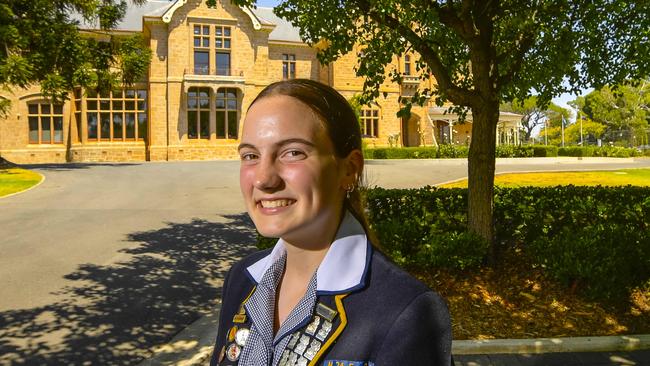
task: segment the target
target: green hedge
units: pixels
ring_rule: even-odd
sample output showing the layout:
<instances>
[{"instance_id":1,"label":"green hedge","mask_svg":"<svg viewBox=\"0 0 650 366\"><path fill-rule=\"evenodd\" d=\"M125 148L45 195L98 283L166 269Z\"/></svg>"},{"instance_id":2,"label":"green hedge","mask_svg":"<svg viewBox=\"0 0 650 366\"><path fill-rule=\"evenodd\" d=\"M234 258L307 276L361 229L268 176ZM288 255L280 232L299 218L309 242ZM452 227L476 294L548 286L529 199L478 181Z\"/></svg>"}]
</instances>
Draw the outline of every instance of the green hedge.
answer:
<instances>
[{"instance_id":1,"label":"green hedge","mask_svg":"<svg viewBox=\"0 0 650 366\"><path fill-rule=\"evenodd\" d=\"M495 154L497 158L543 157L571 156L569 157L619 157L623 158L641 156L645 154L641 151L633 148L603 146L599 147L587 146L583 147L577 146L563 147L559 147L551 145L498 145ZM450 158L467 158L469 150L467 146L451 145L439 145L439 147L411 147L371 148L363 150L365 159L417 159Z\"/></svg>"},{"instance_id":2,"label":"green hedge","mask_svg":"<svg viewBox=\"0 0 650 366\"><path fill-rule=\"evenodd\" d=\"M650 187L591 187L562 186L548 187L495 188L495 224L496 242L502 249L508 246L522 248L538 265L546 268L552 276L566 283L577 283L590 295L597 298L624 296L630 288L642 285L650 279ZM377 236L384 252L402 266L468 268L480 265L486 257L487 245L483 240L466 232L467 189L440 189L433 187L406 190L374 188L366 192L369 218L373 230ZM271 245L276 241L261 239L260 248Z\"/></svg>"},{"instance_id":3,"label":"green hedge","mask_svg":"<svg viewBox=\"0 0 650 366\"><path fill-rule=\"evenodd\" d=\"M599 147L589 146L582 147L576 146L572 146L566 147L559 148L559 155L562 156L587 157L619 157L623 158L641 156L642 152L633 148L603 146Z\"/></svg>"}]
</instances>

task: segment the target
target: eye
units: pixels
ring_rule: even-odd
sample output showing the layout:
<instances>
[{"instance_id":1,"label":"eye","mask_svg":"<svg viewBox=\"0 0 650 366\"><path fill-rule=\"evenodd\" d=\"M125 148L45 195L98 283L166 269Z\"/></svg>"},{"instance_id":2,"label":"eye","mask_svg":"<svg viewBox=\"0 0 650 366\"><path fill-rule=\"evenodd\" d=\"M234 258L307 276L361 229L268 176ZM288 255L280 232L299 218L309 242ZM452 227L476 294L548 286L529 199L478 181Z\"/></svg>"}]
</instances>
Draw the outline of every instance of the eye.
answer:
<instances>
[{"instance_id":1,"label":"eye","mask_svg":"<svg viewBox=\"0 0 650 366\"><path fill-rule=\"evenodd\" d=\"M295 149L285 151L282 155L283 160L295 161L305 159L306 155L303 151Z\"/></svg>"},{"instance_id":2,"label":"eye","mask_svg":"<svg viewBox=\"0 0 650 366\"><path fill-rule=\"evenodd\" d=\"M240 160L243 161L251 161L257 159L257 155L253 153L249 152L244 152L240 154Z\"/></svg>"}]
</instances>

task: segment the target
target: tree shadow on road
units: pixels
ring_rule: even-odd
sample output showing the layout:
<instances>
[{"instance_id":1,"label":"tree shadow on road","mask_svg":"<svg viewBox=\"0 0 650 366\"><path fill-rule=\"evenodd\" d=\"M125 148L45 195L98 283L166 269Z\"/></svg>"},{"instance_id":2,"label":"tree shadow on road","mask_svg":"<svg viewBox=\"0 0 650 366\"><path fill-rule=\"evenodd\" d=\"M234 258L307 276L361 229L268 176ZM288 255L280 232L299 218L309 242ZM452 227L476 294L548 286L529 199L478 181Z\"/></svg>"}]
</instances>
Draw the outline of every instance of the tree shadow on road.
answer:
<instances>
[{"instance_id":1,"label":"tree shadow on road","mask_svg":"<svg viewBox=\"0 0 650 366\"><path fill-rule=\"evenodd\" d=\"M25 365L134 365L148 355L148 348L164 343L207 311L213 310L220 293L221 282L232 262L254 251L255 231L246 214L225 216L228 222L218 223L195 219L189 223L170 223L160 230L130 233L127 241L142 243L135 248L121 250L131 258L111 265L84 264L64 278L74 282L57 292L62 300L46 306L29 309L0 312L0 364Z\"/></svg>"},{"instance_id":2,"label":"tree shadow on road","mask_svg":"<svg viewBox=\"0 0 650 366\"><path fill-rule=\"evenodd\" d=\"M109 167L118 167L135 166L142 165L142 163L46 163L42 164L20 164L16 166L26 169L51 170L49 171L63 171L85 169L96 166Z\"/></svg>"}]
</instances>

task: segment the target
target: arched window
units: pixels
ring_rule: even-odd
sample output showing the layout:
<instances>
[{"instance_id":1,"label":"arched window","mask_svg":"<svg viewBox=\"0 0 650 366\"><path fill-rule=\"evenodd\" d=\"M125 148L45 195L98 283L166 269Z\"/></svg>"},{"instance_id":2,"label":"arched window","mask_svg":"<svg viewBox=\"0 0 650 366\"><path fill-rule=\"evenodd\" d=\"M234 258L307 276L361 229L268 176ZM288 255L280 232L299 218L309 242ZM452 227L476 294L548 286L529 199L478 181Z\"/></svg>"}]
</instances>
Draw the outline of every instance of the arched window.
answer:
<instances>
[{"instance_id":1,"label":"arched window","mask_svg":"<svg viewBox=\"0 0 650 366\"><path fill-rule=\"evenodd\" d=\"M237 89L233 88L220 88L217 92L215 100L216 114L216 137L219 138L237 139L238 135L238 106Z\"/></svg>"},{"instance_id":2,"label":"arched window","mask_svg":"<svg viewBox=\"0 0 650 366\"><path fill-rule=\"evenodd\" d=\"M209 130L210 108L210 88L203 88L193 87L188 90L187 98L188 122L188 130L187 135L189 139L208 139L210 134Z\"/></svg>"},{"instance_id":3,"label":"arched window","mask_svg":"<svg viewBox=\"0 0 650 366\"><path fill-rule=\"evenodd\" d=\"M63 144L63 104L42 103L28 103L29 144Z\"/></svg>"}]
</instances>

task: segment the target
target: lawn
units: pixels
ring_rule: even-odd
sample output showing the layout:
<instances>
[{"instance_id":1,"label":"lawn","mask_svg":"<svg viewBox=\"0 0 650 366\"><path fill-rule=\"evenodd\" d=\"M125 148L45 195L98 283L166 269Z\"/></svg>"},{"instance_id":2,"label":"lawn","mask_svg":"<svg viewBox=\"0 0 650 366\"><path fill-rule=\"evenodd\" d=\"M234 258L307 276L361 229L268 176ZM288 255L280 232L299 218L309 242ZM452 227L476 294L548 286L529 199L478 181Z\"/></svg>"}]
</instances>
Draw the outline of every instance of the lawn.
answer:
<instances>
[{"instance_id":1,"label":"lawn","mask_svg":"<svg viewBox=\"0 0 650 366\"><path fill-rule=\"evenodd\" d=\"M495 185L503 187L542 186L572 185L591 186L601 185L602 186L622 186L626 185L643 186L650 186L650 169L645 168L643 169L625 169L609 171L560 172L520 173L515 173L499 174L495 176ZM462 180L457 182L442 185L439 187L448 188L467 188L467 180Z\"/></svg>"},{"instance_id":2,"label":"lawn","mask_svg":"<svg viewBox=\"0 0 650 366\"><path fill-rule=\"evenodd\" d=\"M40 174L24 169L12 167L0 168L0 197L25 190L39 183L43 178Z\"/></svg>"}]
</instances>

